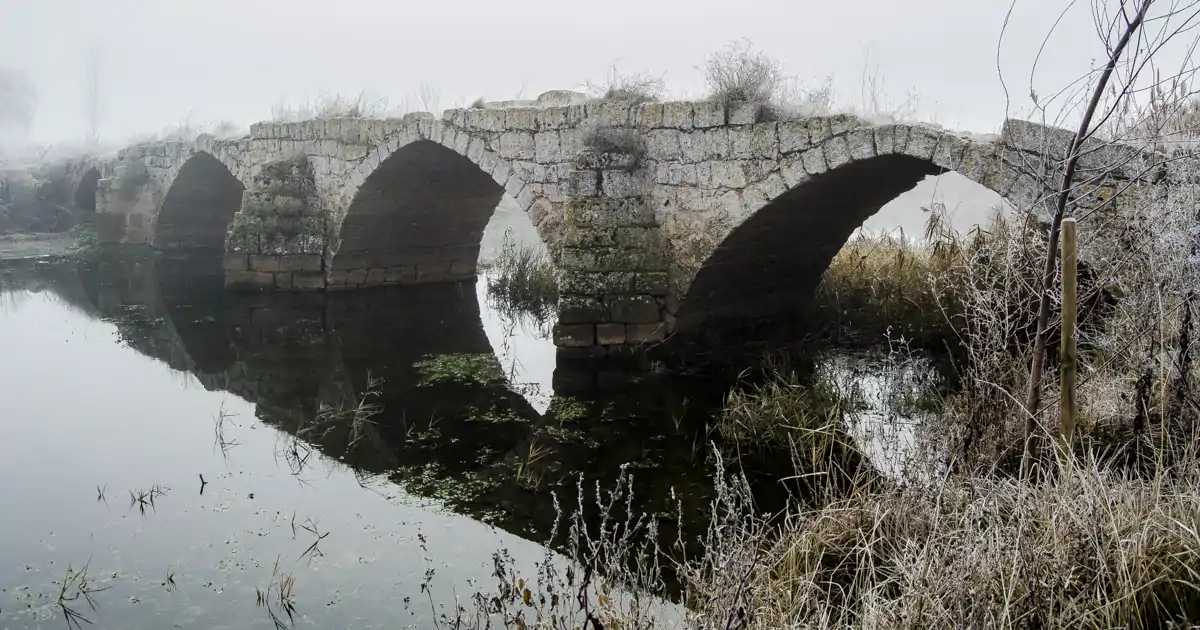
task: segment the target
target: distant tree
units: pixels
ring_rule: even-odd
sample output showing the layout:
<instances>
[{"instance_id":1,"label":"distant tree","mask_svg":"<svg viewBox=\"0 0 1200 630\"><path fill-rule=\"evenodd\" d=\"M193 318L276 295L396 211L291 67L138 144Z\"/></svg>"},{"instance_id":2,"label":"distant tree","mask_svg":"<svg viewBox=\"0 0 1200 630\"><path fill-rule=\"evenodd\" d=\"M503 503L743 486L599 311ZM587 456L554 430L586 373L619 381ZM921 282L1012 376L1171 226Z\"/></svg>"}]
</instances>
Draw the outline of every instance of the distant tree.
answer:
<instances>
[{"instance_id":1,"label":"distant tree","mask_svg":"<svg viewBox=\"0 0 1200 630\"><path fill-rule=\"evenodd\" d=\"M16 68L0 67L0 133L13 130L23 133L28 131L33 122L38 102L38 98L35 86L24 72Z\"/></svg>"},{"instance_id":2,"label":"distant tree","mask_svg":"<svg viewBox=\"0 0 1200 630\"><path fill-rule=\"evenodd\" d=\"M100 71L100 51L98 45L93 43L89 48L86 69L85 80L84 109L86 128L85 144L89 147L95 147L99 142L99 132L103 117L103 110Z\"/></svg>"}]
</instances>

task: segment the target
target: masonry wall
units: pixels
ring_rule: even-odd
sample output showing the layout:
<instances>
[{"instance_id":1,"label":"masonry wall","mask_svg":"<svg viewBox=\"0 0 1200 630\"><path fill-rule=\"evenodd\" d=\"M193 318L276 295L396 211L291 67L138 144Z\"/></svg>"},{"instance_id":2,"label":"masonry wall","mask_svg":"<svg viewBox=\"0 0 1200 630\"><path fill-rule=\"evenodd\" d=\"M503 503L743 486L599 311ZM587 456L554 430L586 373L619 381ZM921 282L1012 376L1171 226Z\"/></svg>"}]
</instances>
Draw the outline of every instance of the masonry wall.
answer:
<instances>
[{"instance_id":1,"label":"masonry wall","mask_svg":"<svg viewBox=\"0 0 1200 630\"><path fill-rule=\"evenodd\" d=\"M906 156L925 165L906 169L906 178L951 168L1007 197L1038 197L1037 178L1060 166L1070 132L1010 120L1002 138L967 136L924 125L875 125L846 115L769 123L758 106L703 103L589 103L559 107L449 110L439 121L424 113L390 120L339 119L253 125L250 137L234 140L201 139L194 145L166 144L124 152L123 161L144 164L149 182L117 201L119 173L102 182L98 211L122 218L120 239L145 242L154 231L154 210L191 151L209 151L247 186L241 210L231 226L227 260L232 286L284 289L352 288L452 280L473 275L482 203L491 187L518 200L551 248L560 267L563 299L556 339L560 345L603 354L608 348L655 342L673 331L699 271L750 217L815 178L859 161L888 167L879 156ZM375 177L396 153L421 143L430 156L447 149L483 174L471 208L429 198L431 172L417 177ZM377 243L343 250L348 227L389 234L392 244L408 233L415 237L381 259ZM299 156L306 158L307 169L299 180L262 173ZM595 139L611 132L636 138L636 150L622 152L596 145ZM841 213L834 198L815 203L801 195L806 207L788 207L788 212ZM840 243L806 243L811 234L795 233L793 249L839 247ZM1124 147L1089 154L1085 169L1120 155ZM1098 199L1115 188L1102 182L1080 192ZM413 201L408 205L370 199L373 192ZM773 224L759 225L759 233L783 240ZM1141 181L1142 175L1129 173L1122 182ZM864 187L878 173L863 172ZM1140 157L1127 170L1143 168Z\"/></svg>"}]
</instances>

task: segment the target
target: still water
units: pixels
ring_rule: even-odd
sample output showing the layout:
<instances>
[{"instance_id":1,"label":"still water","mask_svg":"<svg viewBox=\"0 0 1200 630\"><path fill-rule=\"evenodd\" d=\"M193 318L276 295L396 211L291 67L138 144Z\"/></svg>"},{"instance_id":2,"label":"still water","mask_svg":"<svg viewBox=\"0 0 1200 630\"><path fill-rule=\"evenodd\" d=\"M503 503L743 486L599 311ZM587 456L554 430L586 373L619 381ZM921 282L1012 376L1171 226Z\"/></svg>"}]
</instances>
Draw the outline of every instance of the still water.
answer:
<instances>
[{"instance_id":1,"label":"still water","mask_svg":"<svg viewBox=\"0 0 1200 630\"><path fill-rule=\"evenodd\" d=\"M680 490L689 513L704 515L708 484L702 434L682 441L662 392L628 375L554 372L553 348L544 337L480 313L482 282L330 296L236 296L223 293L219 276L196 273L201 264L136 257L48 268L7 286L0 299L0 628L62 626L58 587L71 570L87 564L96 610L80 598L72 606L97 628L234 628L275 627L266 610L256 606L256 591L291 575L297 627L428 627L432 607L420 588L430 567L435 602L466 594L492 571L492 553L505 548L526 569L534 567L555 519L552 491L568 504L579 473L603 483L632 462L642 508L668 515L670 487ZM360 402L371 407L368 421L356 423L353 408Z\"/></svg>"},{"instance_id":2,"label":"still water","mask_svg":"<svg viewBox=\"0 0 1200 630\"><path fill-rule=\"evenodd\" d=\"M0 296L0 628L59 627L68 622L59 603L62 582L85 565L95 609L82 597L67 603L93 628L276 628L268 610L257 605L257 593L290 578L295 628L429 627L443 604L486 587L494 551L507 550L520 571L531 575L558 516L553 502L574 506L580 474L590 483L612 484L623 464L633 473L637 508L660 518L665 542L701 533L712 497L708 451L712 420L732 382L728 375L683 377L648 373L582 371L555 363L553 346L539 326L508 321L487 307L484 277L476 282L325 295L240 295L224 293L218 261L120 255L84 263L46 265L8 277ZM786 499L787 461L751 461L757 491L768 506ZM860 421L849 428L872 451Z\"/></svg>"}]
</instances>

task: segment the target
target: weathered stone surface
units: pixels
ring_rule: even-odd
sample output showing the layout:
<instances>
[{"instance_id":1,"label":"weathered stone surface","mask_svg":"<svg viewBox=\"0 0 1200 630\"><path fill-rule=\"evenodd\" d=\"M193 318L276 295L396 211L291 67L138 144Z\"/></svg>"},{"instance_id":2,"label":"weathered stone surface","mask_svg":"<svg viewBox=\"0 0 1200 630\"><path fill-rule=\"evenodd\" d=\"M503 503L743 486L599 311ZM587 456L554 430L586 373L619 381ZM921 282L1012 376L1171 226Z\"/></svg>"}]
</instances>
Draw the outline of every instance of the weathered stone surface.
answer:
<instances>
[{"instance_id":1,"label":"weathered stone surface","mask_svg":"<svg viewBox=\"0 0 1200 630\"><path fill-rule=\"evenodd\" d=\"M747 282L769 272L818 274L825 257L842 243L810 241L818 234L848 233L877 208L851 204L863 190L898 189L950 168L1021 205L1038 196L1036 178L1061 170L1073 137L1070 131L1008 120L999 136L967 136L927 125L877 124L844 114L772 123L757 103L623 103L587 100L566 91L527 102L494 103L485 108L447 110L439 120L422 112L387 120L344 118L287 123L256 123L246 138L157 143L120 150L115 160L91 158L77 170L96 173L76 198L93 198L102 239L161 247L224 246L226 282L230 288L297 290L350 290L369 286L455 281L475 274L480 234L504 194L515 199L550 246L561 277L557 343L578 348L656 342L688 322L788 301L803 282ZM1088 141L1079 171L1096 179L1072 202L1094 204L1107 191L1165 189L1197 177L1190 157L1149 154L1132 147ZM604 127L628 146L598 147L594 131Z\"/></svg>"}]
</instances>

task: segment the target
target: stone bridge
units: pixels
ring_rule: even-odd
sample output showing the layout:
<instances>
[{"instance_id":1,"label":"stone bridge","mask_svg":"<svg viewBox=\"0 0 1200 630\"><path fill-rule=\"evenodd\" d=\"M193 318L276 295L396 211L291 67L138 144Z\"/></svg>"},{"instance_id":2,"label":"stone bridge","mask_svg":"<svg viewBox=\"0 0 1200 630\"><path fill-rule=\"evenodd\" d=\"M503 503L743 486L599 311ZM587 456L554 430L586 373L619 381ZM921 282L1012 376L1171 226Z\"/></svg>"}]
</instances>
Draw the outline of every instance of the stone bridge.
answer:
<instances>
[{"instance_id":1,"label":"stone bridge","mask_svg":"<svg viewBox=\"0 0 1200 630\"><path fill-rule=\"evenodd\" d=\"M808 299L831 259L864 220L927 176L955 170L1023 208L1038 208L1047 176L1059 173L1072 133L1010 119L999 136L968 136L925 125L875 124L846 115L768 122L759 106L678 102L631 105L603 101L559 107L449 109L440 120L422 112L397 119L336 119L254 124L248 137L134 146L80 187L85 198L94 184L102 242L149 243L160 249L208 249L223 252L226 287L289 290L328 290L453 281L474 277L482 233L503 194L514 198L550 247L559 271L560 298L555 343L591 355L719 325L782 314ZM1174 177L1170 159L1121 146L1093 143L1081 163L1079 200L1106 200L1123 183L1159 184Z\"/></svg>"}]
</instances>

